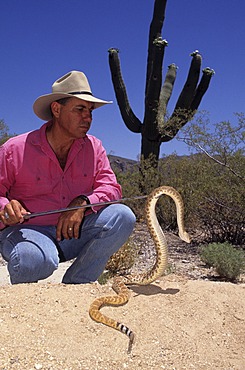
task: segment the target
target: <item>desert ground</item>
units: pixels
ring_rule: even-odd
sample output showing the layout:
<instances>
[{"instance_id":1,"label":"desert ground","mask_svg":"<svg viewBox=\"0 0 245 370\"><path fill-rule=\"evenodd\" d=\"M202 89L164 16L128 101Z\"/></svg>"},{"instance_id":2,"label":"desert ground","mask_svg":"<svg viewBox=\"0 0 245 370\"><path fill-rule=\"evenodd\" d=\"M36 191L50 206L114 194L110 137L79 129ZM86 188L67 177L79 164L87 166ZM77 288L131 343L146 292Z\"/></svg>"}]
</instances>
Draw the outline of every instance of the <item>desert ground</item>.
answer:
<instances>
[{"instance_id":1,"label":"desert ground","mask_svg":"<svg viewBox=\"0 0 245 370\"><path fill-rule=\"evenodd\" d=\"M114 294L110 281L103 285L96 283L81 285L65 285L60 282L63 274L70 262L62 263L58 269L48 280L33 284L10 285L6 264L0 260L0 326L0 370L69 370L121 370L125 369L210 370L245 370L245 285L243 280L236 284L220 281L200 263L196 254L190 249L181 254L175 252L181 249L181 245L175 243L176 236L170 239L170 256L171 268L167 275L161 277L149 286L130 286L131 296L129 302L122 307L104 307L101 312L125 324L135 333L136 339L130 354L127 353L128 337L122 333L91 320L88 313L89 307L94 299L101 296ZM182 250L186 250L184 244Z\"/></svg>"}]
</instances>

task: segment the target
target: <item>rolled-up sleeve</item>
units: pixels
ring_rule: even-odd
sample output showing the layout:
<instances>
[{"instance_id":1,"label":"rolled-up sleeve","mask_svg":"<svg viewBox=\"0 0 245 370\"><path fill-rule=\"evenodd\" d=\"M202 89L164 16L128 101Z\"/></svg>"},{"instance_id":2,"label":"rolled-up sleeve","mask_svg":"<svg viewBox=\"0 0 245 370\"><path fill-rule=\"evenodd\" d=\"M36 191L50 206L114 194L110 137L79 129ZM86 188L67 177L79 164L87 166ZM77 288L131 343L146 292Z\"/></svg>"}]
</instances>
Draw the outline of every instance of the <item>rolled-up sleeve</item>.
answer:
<instances>
[{"instance_id":1,"label":"rolled-up sleeve","mask_svg":"<svg viewBox=\"0 0 245 370\"><path fill-rule=\"evenodd\" d=\"M10 173L10 162L8 166L8 164L9 158L3 146L1 146L0 149L0 210L4 209L5 205L10 202L9 201L7 197L8 191L10 184L9 180L11 176ZM1 221L0 224L0 229L4 228L5 226Z\"/></svg>"},{"instance_id":2,"label":"rolled-up sleeve","mask_svg":"<svg viewBox=\"0 0 245 370\"><path fill-rule=\"evenodd\" d=\"M100 141L96 140L93 144L94 144L94 149L96 153L95 158L96 163L95 164L95 174L92 194L88 195L90 202L93 203L103 202L120 199L122 196L122 192L121 187L118 183L115 175L110 165L110 163L105 150Z\"/></svg>"},{"instance_id":3,"label":"rolled-up sleeve","mask_svg":"<svg viewBox=\"0 0 245 370\"><path fill-rule=\"evenodd\" d=\"M4 146L0 146L0 209L3 209L4 207L9 201L7 197L8 191L10 186L10 182L12 177L11 170L12 166L11 165L11 153L7 152Z\"/></svg>"}]
</instances>

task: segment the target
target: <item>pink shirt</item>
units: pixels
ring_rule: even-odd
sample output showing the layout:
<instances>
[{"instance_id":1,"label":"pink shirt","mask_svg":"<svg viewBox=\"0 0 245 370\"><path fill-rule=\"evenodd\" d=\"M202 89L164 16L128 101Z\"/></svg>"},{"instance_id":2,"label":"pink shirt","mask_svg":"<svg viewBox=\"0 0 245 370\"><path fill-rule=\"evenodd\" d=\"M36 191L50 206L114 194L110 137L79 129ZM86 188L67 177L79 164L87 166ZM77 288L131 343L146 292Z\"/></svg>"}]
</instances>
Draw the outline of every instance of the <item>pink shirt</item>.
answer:
<instances>
[{"instance_id":1,"label":"pink shirt","mask_svg":"<svg viewBox=\"0 0 245 370\"><path fill-rule=\"evenodd\" d=\"M27 210L31 212L39 212L67 207L70 202L77 196L82 194L87 195L91 203L120 199L122 195L121 189L111 168L108 158L100 140L90 135L80 139L75 140L69 152L65 169L63 171L58 161L46 138L46 128L49 123L45 123L40 129L11 138L4 144L0 148L0 209L3 209L8 202L13 199L20 201ZM56 225L59 214L54 214L40 217L36 217L25 222L28 224L43 225ZM0 221L0 228L5 227Z\"/></svg>"}]
</instances>

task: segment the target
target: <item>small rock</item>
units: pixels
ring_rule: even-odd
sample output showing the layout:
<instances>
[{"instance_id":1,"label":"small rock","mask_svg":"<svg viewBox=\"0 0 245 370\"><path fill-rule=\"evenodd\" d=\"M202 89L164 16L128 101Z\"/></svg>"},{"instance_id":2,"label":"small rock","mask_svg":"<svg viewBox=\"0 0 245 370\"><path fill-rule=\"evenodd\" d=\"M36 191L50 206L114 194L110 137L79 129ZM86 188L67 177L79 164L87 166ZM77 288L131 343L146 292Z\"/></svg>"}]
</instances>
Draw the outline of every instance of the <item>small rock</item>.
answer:
<instances>
[{"instance_id":1,"label":"small rock","mask_svg":"<svg viewBox=\"0 0 245 370\"><path fill-rule=\"evenodd\" d=\"M44 367L40 364L35 364L34 367L36 370L39 370L43 368Z\"/></svg>"}]
</instances>

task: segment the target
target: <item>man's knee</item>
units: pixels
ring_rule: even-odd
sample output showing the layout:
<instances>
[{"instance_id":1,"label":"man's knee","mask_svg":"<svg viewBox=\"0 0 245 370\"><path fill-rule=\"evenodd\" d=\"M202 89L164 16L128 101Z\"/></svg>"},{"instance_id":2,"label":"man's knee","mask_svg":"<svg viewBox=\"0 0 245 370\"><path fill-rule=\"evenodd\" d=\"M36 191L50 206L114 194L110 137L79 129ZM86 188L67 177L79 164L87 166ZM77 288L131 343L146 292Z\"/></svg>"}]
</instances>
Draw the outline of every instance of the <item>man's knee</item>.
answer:
<instances>
[{"instance_id":1,"label":"man's knee","mask_svg":"<svg viewBox=\"0 0 245 370\"><path fill-rule=\"evenodd\" d=\"M113 219L116 225L127 229L132 231L136 221L136 218L134 214L131 209L127 206L123 204L119 204L115 205L111 205L110 207L110 210L112 215L112 219Z\"/></svg>"},{"instance_id":2,"label":"man's knee","mask_svg":"<svg viewBox=\"0 0 245 370\"><path fill-rule=\"evenodd\" d=\"M10 280L12 284L23 283L29 283L44 279L52 275L54 271L58 268L58 255L49 255L44 254L42 250L32 246L28 242L29 246L25 245L19 246L13 250L10 256L8 263L8 269L10 276Z\"/></svg>"}]
</instances>

